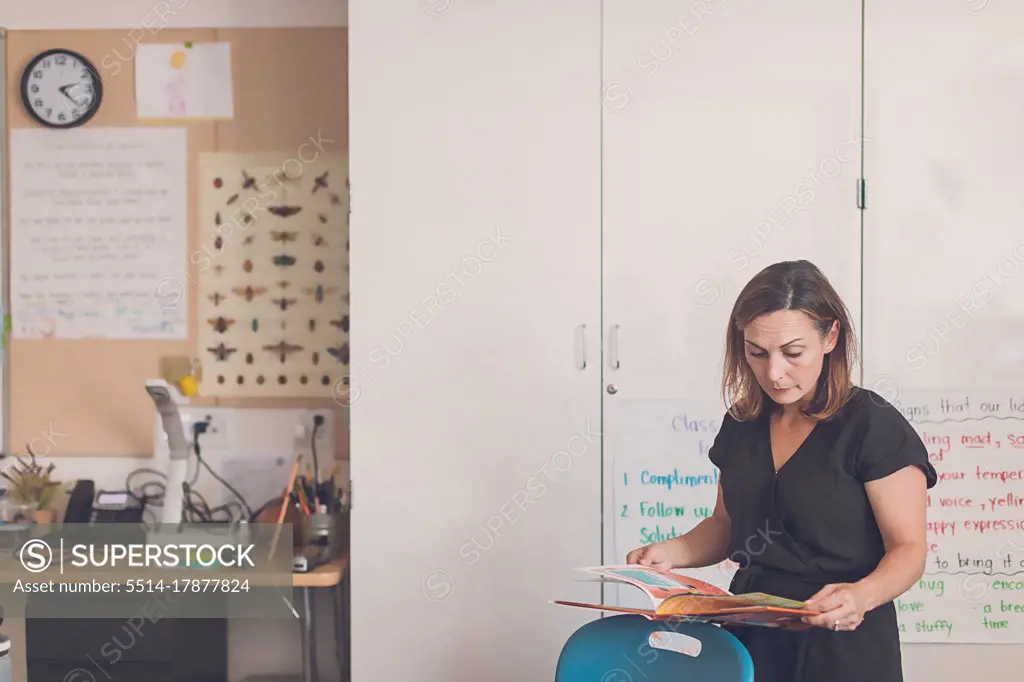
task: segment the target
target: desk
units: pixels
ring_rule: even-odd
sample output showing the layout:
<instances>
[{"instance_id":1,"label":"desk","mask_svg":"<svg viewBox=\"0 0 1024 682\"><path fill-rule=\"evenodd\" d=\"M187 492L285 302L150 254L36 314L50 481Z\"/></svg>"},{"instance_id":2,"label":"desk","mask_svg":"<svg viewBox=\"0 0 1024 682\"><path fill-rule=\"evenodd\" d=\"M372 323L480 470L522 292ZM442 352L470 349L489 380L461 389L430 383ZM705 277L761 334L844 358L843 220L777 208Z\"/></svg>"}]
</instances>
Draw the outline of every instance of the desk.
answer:
<instances>
[{"instance_id":1,"label":"desk","mask_svg":"<svg viewBox=\"0 0 1024 682\"><path fill-rule=\"evenodd\" d=\"M300 589L302 604L302 611L300 615L303 659L302 666L303 682L318 682L318 676L315 635L313 631L314 617L313 598L312 593L315 588L331 588L334 611L335 641L338 664L342 680L347 679L347 667L350 656L348 651L347 622L348 610L346 593L348 569L348 556L342 556L307 573L293 573L293 586ZM339 652L344 640L345 654L344 660Z\"/></svg>"}]
</instances>

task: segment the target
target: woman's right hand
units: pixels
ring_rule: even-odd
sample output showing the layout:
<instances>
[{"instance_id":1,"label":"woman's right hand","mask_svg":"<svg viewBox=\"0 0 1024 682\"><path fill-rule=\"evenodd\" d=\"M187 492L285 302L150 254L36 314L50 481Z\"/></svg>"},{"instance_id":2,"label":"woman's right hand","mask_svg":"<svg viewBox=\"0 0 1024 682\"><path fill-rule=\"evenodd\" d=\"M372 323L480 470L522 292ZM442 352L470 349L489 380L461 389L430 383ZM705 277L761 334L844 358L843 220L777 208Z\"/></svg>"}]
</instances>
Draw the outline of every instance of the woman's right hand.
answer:
<instances>
[{"instance_id":1,"label":"woman's right hand","mask_svg":"<svg viewBox=\"0 0 1024 682\"><path fill-rule=\"evenodd\" d=\"M635 549L628 553L626 560L626 564L638 564L651 567L656 570L663 571L668 571L674 568L675 560L675 553L670 545L665 542L659 542Z\"/></svg>"}]
</instances>

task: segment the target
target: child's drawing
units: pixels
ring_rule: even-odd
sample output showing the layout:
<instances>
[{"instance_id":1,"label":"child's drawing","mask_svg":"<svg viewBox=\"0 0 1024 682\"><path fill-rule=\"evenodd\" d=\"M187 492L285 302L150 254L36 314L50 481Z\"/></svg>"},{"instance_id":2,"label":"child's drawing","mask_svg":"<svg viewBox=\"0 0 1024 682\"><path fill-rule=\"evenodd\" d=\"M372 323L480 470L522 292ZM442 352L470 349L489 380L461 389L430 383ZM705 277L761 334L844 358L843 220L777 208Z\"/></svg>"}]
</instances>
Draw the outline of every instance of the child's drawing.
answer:
<instances>
[{"instance_id":1,"label":"child's drawing","mask_svg":"<svg viewBox=\"0 0 1024 682\"><path fill-rule=\"evenodd\" d=\"M233 90L230 43L198 43L170 44L155 43L140 45L135 57L135 80L137 115L142 119L229 119L233 117Z\"/></svg>"}]
</instances>

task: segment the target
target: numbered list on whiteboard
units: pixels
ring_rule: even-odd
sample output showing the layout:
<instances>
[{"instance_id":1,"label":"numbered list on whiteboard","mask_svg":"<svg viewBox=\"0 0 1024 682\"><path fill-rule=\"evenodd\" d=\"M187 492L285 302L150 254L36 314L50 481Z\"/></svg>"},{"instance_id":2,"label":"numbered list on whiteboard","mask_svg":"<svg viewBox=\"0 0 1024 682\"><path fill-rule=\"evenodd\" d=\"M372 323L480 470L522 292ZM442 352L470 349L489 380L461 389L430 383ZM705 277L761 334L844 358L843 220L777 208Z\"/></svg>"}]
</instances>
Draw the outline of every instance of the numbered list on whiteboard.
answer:
<instances>
[{"instance_id":1,"label":"numbered list on whiteboard","mask_svg":"<svg viewBox=\"0 0 1024 682\"><path fill-rule=\"evenodd\" d=\"M723 411L720 407L701 407L689 401L655 400L622 401L608 419L615 421L609 431L612 435L615 555L621 564L631 549L683 535L712 514L716 502L719 479L718 469L708 460L708 452L720 427ZM684 571L687 574L727 589L737 565L727 561L717 566Z\"/></svg>"}]
</instances>

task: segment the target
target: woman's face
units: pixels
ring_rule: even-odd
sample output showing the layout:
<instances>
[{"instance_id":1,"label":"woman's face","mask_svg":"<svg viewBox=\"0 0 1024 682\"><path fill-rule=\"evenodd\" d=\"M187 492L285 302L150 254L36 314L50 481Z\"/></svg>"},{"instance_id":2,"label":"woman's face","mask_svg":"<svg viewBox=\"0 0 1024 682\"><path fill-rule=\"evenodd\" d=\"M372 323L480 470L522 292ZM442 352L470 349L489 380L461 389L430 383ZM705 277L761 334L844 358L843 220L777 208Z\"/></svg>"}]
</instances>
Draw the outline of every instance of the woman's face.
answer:
<instances>
[{"instance_id":1,"label":"woman's face","mask_svg":"<svg viewBox=\"0 0 1024 682\"><path fill-rule=\"evenodd\" d=\"M834 323L828 334L823 338L808 315L798 311L785 310L761 316L750 323L744 330L746 359L762 388L777 404L784 405L802 403L810 400L822 369L825 355L834 349L838 338L838 322Z\"/></svg>"}]
</instances>

